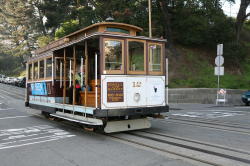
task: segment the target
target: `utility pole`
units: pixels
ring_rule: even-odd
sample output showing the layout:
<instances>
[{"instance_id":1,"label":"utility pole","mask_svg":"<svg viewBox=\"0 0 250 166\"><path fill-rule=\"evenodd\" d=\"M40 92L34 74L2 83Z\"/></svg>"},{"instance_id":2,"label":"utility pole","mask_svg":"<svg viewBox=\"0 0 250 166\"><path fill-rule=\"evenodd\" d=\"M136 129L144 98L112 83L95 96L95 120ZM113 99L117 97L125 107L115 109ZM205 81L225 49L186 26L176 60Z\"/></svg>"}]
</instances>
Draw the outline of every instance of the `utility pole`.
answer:
<instances>
[{"instance_id":1,"label":"utility pole","mask_svg":"<svg viewBox=\"0 0 250 166\"><path fill-rule=\"evenodd\" d=\"M152 31L151 20L151 0L148 0L148 4L149 16L149 36L151 39L152 35Z\"/></svg>"}]
</instances>

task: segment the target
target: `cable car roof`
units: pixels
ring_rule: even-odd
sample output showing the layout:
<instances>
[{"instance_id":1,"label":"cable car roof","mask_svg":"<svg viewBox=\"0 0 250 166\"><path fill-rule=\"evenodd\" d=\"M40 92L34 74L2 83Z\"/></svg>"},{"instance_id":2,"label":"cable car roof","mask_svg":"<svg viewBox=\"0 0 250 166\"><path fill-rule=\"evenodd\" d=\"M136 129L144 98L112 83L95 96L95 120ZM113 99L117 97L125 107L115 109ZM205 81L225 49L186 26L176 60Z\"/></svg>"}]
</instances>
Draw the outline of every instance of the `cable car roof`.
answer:
<instances>
[{"instance_id":1,"label":"cable car roof","mask_svg":"<svg viewBox=\"0 0 250 166\"><path fill-rule=\"evenodd\" d=\"M49 52L51 53L52 51L60 49L82 41L92 37L104 35L104 36L129 38L133 38L138 39L155 41L162 42L166 42L166 40L165 39L161 39L151 38L143 36L136 36L136 32L140 32L144 30L143 29L139 27L132 25L123 23L111 22L100 22L74 32L68 35L50 43L44 47L38 49L34 51L34 55L44 56L43 55L43 54L47 54ZM115 33L107 32L105 28L108 28L106 27L119 28L129 31L129 34L121 33Z\"/></svg>"}]
</instances>

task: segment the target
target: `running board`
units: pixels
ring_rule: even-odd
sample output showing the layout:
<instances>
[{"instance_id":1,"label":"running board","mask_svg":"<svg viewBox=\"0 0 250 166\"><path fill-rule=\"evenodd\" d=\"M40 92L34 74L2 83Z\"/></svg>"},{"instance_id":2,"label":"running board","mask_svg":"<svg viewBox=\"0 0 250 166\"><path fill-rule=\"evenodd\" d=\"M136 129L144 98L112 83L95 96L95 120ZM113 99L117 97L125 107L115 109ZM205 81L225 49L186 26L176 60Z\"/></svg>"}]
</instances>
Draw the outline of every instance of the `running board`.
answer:
<instances>
[{"instance_id":1,"label":"running board","mask_svg":"<svg viewBox=\"0 0 250 166\"><path fill-rule=\"evenodd\" d=\"M103 121L99 119L92 118L76 115L71 114L67 113L59 112L57 112L53 114L50 114L50 116L55 117L66 120L79 123L88 125L97 126L103 126Z\"/></svg>"},{"instance_id":2,"label":"running board","mask_svg":"<svg viewBox=\"0 0 250 166\"><path fill-rule=\"evenodd\" d=\"M120 132L124 131L137 130L142 129L146 129L151 127L151 123L150 122L147 118L143 118L143 119L124 120L118 121L108 121L106 127L105 125L104 132L107 133Z\"/></svg>"}]
</instances>

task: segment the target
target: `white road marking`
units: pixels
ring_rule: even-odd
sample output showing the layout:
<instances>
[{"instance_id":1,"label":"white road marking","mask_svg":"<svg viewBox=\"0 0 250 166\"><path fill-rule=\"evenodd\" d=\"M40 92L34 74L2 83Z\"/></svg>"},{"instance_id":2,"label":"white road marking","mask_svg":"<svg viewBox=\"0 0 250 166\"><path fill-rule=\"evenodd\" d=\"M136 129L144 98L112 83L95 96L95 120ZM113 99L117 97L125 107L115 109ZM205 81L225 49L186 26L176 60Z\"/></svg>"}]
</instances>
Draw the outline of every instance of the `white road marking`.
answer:
<instances>
[{"instance_id":1,"label":"white road marking","mask_svg":"<svg viewBox=\"0 0 250 166\"><path fill-rule=\"evenodd\" d=\"M53 141L61 139L60 137L58 138L54 138L47 140L40 141L36 142L34 142L23 144L12 146L0 147L0 150L4 149L15 148L23 146L31 145L41 143ZM76 135L74 135L70 135L66 137L63 138L72 137Z\"/></svg>"},{"instance_id":2,"label":"white road marking","mask_svg":"<svg viewBox=\"0 0 250 166\"><path fill-rule=\"evenodd\" d=\"M238 106L233 108L238 108L236 109L241 108L246 109L250 109L250 106Z\"/></svg>"},{"instance_id":3,"label":"white road marking","mask_svg":"<svg viewBox=\"0 0 250 166\"><path fill-rule=\"evenodd\" d=\"M0 111L2 111L6 110L4 111L9 110L14 110L16 108L4 108L6 109L1 108Z\"/></svg>"},{"instance_id":4,"label":"white road marking","mask_svg":"<svg viewBox=\"0 0 250 166\"><path fill-rule=\"evenodd\" d=\"M53 126L46 125L42 125L40 126L33 126L24 128L8 129L0 130L0 150L4 149L15 148L23 146L31 145L46 142L58 140L60 139L73 137L74 135L64 130L52 127Z\"/></svg>"},{"instance_id":5,"label":"white road marking","mask_svg":"<svg viewBox=\"0 0 250 166\"><path fill-rule=\"evenodd\" d=\"M30 116L12 116L8 117L4 117L0 118L0 120L11 119L21 118L32 117ZM1 110L1 109L0 108L0 110Z\"/></svg>"},{"instance_id":6,"label":"white road marking","mask_svg":"<svg viewBox=\"0 0 250 166\"><path fill-rule=\"evenodd\" d=\"M188 117L195 118L199 117L206 118L218 118L229 117L241 115L245 115L244 114L234 111L236 112L232 111L225 112L223 111L217 110L217 111L201 112L192 112L178 113L174 113L170 115L177 116Z\"/></svg>"}]
</instances>

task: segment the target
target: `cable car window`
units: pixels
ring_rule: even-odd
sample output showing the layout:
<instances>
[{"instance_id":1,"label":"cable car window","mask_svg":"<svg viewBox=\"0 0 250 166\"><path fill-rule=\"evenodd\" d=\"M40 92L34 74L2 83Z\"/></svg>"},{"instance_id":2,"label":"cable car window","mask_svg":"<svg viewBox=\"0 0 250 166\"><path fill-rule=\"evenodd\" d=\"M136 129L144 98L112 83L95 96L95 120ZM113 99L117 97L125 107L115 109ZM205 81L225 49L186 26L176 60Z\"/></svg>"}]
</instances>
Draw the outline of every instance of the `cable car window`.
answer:
<instances>
[{"instance_id":1,"label":"cable car window","mask_svg":"<svg viewBox=\"0 0 250 166\"><path fill-rule=\"evenodd\" d=\"M162 49L161 45L157 44L149 44L149 71L152 72L161 72L162 66L162 58L161 53L162 55Z\"/></svg>"},{"instance_id":2,"label":"cable car window","mask_svg":"<svg viewBox=\"0 0 250 166\"><path fill-rule=\"evenodd\" d=\"M38 79L38 62L35 62L34 65L34 79Z\"/></svg>"},{"instance_id":3,"label":"cable car window","mask_svg":"<svg viewBox=\"0 0 250 166\"><path fill-rule=\"evenodd\" d=\"M33 79L32 76L32 64L29 64L28 67L28 80L32 80Z\"/></svg>"},{"instance_id":4,"label":"cable car window","mask_svg":"<svg viewBox=\"0 0 250 166\"><path fill-rule=\"evenodd\" d=\"M105 40L104 43L104 55L105 59L104 62L105 69L107 72L111 71L115 71L115 73L121 73L122 70L123 72L123 41L121 40Z\"/></svg>"},{"instance_id":5,"label":"cable car window","mask_svg":"<svg viewBox=\"0 0 250 166\"><path fill-rule=\"evenodd\" d=\"M144 42L134 41L129 41L128 44L128 54L129 52L128 59L129 71L137 71L144 72L145 68L145 56L144 58L145 50L145 46Z\"/></svg>"},{"instance_id":6,"label":"cable car window","mask_svg":"<svg viewBox=\"0 0 250 166\"><path fill-rule=\"evenodd\" d=\"M64 59L62 58L56 58L55 62L56 60L56 67L55 65L56 71L56 77L59 78L60 76L60 72L63 72L61 73L63 77L64 75ZM62 67L61 69L61 65L62 63Z\"/></svg>"},{"instance_id":7,"label":"cable car window","mask_svg":"<svg viewBox=\"0 0 250 166\"><path fill-rule=\"evenodd\" d=\"M46 77L52 77L52 58L48 58L47 60L46 58Z\"/></svg>"},{"instance_id":8,"label":"cable car window","mask_svg":"<svg viewBox=\"0 0 250 166\"><path fill-rule=\"evenodd\" d=\"M44 60L42 60L38 63L40 63L39 74L39 78L42 79L44 78Z\"/></svg>"},{"instance_id":9,"label":"cable car window","mask_svg":"<svg viewBox=\"0 0 250 166\"><path fill-rule=\"evenodd\" d=\"M107 26L106 31L112 32L116 32L121 33L129 34L129 31L125 29L120 28L108 27Z\"/></svg>"}]
</instances>

